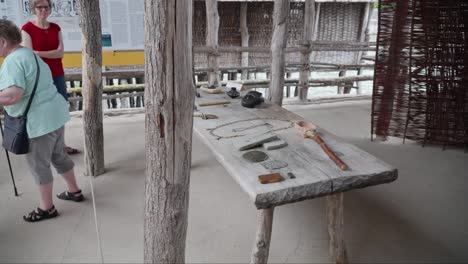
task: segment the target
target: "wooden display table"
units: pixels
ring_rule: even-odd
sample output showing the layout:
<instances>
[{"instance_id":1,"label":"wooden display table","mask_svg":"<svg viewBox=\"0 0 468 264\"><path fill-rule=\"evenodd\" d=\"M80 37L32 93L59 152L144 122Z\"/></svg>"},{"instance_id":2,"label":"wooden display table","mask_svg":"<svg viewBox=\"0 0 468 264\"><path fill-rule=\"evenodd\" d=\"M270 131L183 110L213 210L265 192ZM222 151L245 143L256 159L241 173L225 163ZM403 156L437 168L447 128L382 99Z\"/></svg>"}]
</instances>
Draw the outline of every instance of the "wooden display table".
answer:
<instances>
[{"instance_id":1,"label":"wooden display table","mask_svg":"<svg viewBox=\"0 0 468 264\"><path fill-rule=\"evenodd\" d=\"M266 103L256 108L246 108L241 106L241 99L232 99L224 94L210 94L201 92L201 97L196 99L196 104L199 112L218 115L218 119L203 119L199 117L194 117L194 130L211 150L217 159L241 187L247 193L258 209L258 229L251 260L252 263L267 263L270 241L274 207L281 205L318 197L326 196L328 223L330 238L330 252L337 263L347 263L346 250L343 235L343 192L354 189L391 182L397 179L397 170L379 159L360 149L319 128L320 135L334 152L349 166L348 170L343 171L325 154L317 143L310 139L302 137L293 126L294 121L305 120L299 116L281 107ZM252 163L241 156L251 150L239 151L239 146L251 136L269 132L276 134L280 139L285 141L288 145L280 149L268 150L260 146L252 150L259 150L267 154L269 158L262 162ZM261 184L258 179L259 175L269 174L277 171L285 180L277 183ZM200 103L223 101L231 101L231 104L199 107ZM273 165L288 165L278 169L267 169L267 163L273 161Z\"/></svg>"}]
</instances>

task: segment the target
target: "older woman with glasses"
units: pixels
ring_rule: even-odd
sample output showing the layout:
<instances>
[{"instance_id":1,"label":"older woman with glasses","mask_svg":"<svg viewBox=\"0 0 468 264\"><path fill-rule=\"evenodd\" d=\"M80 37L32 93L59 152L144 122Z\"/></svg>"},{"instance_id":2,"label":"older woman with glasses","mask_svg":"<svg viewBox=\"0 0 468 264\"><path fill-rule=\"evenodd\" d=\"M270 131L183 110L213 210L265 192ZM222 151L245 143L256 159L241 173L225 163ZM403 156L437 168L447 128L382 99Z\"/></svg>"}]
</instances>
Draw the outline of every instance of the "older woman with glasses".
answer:
<instances>
[{"instance_id":1,"label":"older woman with glasses","mask_svg":"<svg viewBox=\"0 0 468 264\"><path fill-rule=\"evenodd\" d=\"M68 101L67 90L64 75L64 71L62 63L62 59L64 54L64 48L61 29L57 24L49 22L47 20L51 12L52 0L30 0L30 10L36 15L34 20L23 25L21 33L23 41L22 46L32 49L34 53L41 57L49 67L52 73L54 84L61 95ZM80 152L76 149L66 146L65 149L68 154L76 154Z\"/></svg>"},{"instance_id":2,"label":"older woman with glasses","mask_svg":"<svg viewBox=\"0 0 468 264\"><path fill-rule=\"evenodd\" d=\"M40 198L38 208L23 217L26 222L35 222L56 217L58 213L53 203L53 177L50 165L54 166L58 173L62 175L67 185L67 190L57 195L58 199L81 202L84 198L76 182L73 162L65 152L64 147L64 125L70 118L66 102L53 85L52 74L47 64L29 49L21 46L21 32L10 20L0 19L0 56L4 58L0 71L0 107L3 107L9 116L18 117L24 114L31 96L31 104L27 116L26 128L29 139L29 151L26 155L26 162L38 187Z\"/></svg>"}]
</instances>

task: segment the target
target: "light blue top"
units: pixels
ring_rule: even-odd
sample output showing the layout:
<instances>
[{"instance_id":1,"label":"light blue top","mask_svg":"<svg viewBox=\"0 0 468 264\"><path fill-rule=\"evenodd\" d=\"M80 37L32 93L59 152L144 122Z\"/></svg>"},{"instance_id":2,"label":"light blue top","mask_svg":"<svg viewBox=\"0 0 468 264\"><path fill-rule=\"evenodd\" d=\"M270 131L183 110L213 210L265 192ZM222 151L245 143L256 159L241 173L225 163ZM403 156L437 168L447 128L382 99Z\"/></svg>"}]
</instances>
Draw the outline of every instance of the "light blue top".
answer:
<instances>
[{"instance_id":1,"label":"light blue top","mask_svg":"<svg viewBox=\"0 0 468 264\"><path fill-rule=\"evenodd\" d=\"M37 57L40 69L40 75L35 95L34 96L27 117L27 130L29 138L35 138L52 132L62 127L70 118L67 102L58 92L54 85L50 69L38 55ZM33 53L30 49L22 47L14 51L5 58L0 69L0 92L12 86L16 86L23 89L24 93L20 101L13 105L4 107L7 112L10 116L17 117L23 115L34 87L37 72L37 68Z\"/></svg>"}]
</instances>

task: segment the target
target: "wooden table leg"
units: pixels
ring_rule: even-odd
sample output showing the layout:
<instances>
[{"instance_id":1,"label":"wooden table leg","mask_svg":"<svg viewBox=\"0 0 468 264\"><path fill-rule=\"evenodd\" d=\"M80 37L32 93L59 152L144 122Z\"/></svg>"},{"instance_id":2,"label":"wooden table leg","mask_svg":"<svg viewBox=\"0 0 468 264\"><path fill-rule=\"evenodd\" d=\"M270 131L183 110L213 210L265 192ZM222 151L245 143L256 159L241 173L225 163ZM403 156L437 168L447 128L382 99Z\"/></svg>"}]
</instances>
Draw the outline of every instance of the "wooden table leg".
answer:
<instances>
[{"instance_id":1,"label":"wooden table leg","mask_svg":"<svg viewBox=\"0 0 468 264\"><path fill-rule=\"evenodd\" d=\"M348 263L345 241L344 240L344 228L343 205L343 193L340 193L332 195L326 196L326 207L328 222L328 229L330 240L329 247L330 245L330 253L334 261L338 264L344 264Z\"/></svg>"},{"instance_id":2,"label":"wooden table leg","mask_svg":"<svg viewBox=\"0 0 468 264\"><path fill-rule=\"evenodd\" d=\"M255 240L255 244L254 244L250 263L267 263L268 261L270 243L271 237L272 225L273 219L274 207L267 209L262 209L257 211L257 231Z\"/></svg>"}]
</instances>

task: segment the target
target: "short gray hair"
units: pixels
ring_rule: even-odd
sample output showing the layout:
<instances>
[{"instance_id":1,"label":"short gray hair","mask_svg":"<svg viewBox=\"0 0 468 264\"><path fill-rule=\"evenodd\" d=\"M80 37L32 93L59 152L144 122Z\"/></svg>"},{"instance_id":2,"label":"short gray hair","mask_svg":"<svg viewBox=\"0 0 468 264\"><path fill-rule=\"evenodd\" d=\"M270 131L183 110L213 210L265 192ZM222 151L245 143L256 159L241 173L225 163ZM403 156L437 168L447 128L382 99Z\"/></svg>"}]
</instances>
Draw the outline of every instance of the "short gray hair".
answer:
<instances>
[{"instance_id":1,"label":"short gray hair","mask_svg":"<svg viewBox=\"0 0 468 264\"><path fill-rule=\"evenodd\" d=\"M37 2L42 1L44 0L30 0L29 3L30 12L33 14L35 14L35 9ZM52 1L50 0L46 0L48 3L50 8L49 12L52 8Z\"/></svg>"},{"instance_id":2,"label":"short gray hair","mask_svg":"<svg viewBox=\"0 0 468 264\"><path fill-rule=\"evenodd\" d=\"M12 21L5 19L0 19L0 38L4 38L9 44L13 45L17 45L21 43L22 39L21 34L19 29Z\"/></svg>"}]
</instances>

